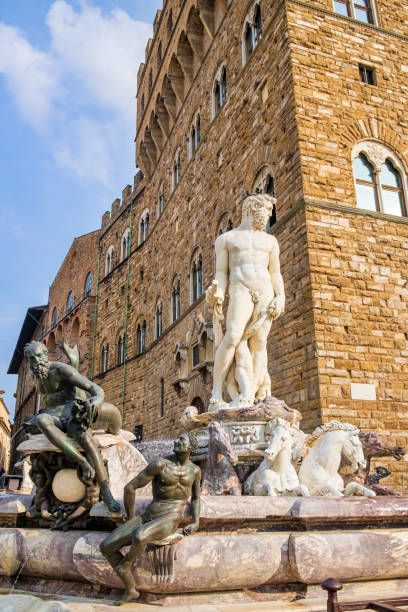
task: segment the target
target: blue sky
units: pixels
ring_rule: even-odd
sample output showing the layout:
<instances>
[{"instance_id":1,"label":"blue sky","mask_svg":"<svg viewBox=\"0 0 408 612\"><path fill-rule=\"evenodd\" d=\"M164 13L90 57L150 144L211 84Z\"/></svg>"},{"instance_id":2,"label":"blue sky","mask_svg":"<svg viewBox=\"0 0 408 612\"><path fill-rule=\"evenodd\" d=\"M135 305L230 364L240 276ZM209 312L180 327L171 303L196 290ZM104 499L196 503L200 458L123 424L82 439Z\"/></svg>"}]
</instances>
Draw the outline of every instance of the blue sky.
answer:
<instances>
[{"instance_id":1,"label":"blue sky","mask_svg":"<svg viewBox=\"0 0 408 612\"><path fill-rule=\"evenodd\" d=\"M0 255L1 267L0 320L0 388L6 391L4 399L13 416L17 377L6 374L27 308L47 303L49 287L74 237L99 228L101 216L128 183L132 184L135 172L134 155L136 78L157 9L163 7L161 0L0 0L0 159Z\"/></svg>"}]
</instances>

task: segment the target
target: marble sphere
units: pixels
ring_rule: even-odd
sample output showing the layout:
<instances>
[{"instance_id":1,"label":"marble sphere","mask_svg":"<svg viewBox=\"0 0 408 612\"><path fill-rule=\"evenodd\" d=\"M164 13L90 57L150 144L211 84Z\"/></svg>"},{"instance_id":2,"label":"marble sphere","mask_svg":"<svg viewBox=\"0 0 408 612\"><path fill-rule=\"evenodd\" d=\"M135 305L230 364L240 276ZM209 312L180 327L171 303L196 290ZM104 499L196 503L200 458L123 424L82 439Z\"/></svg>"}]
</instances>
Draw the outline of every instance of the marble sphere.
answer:
<instances>
[{"instance_id":1,"label":"marble sphere","mask_svg":"<svg viewBox=\"0 0 408 612\"><path fill-rule=\"evenodd\" d=\"M75 469L61 469L54 476L52 484L52 489L56 498L61 501L67 503L72 503L81 501L85 495L86 489L85 484L79 479Z\"/></svg>"}]
</instances>

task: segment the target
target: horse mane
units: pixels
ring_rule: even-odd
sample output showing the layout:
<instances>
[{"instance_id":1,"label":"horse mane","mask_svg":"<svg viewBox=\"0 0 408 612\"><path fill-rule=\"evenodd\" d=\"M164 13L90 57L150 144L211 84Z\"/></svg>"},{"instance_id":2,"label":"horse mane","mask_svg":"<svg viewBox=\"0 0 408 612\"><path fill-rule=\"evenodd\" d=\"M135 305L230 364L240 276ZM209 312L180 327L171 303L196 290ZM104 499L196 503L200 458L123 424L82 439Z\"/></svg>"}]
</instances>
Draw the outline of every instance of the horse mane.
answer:
<instances>
[{"instance_id":1,"label":"horse mane","mask_svg":"<svg viewBox=\"0 0 408 612\"><path fill-rule=\"evenodd\" d=\"M351 432L355 435L359 434L359 429L353 425L349 423L345 423L338 421L334 420L327 423L321 425L316 428L305 441L305 444L310 447L323 435L329 432L336 431L347 431Z\"/></svg>"}]
</instances>

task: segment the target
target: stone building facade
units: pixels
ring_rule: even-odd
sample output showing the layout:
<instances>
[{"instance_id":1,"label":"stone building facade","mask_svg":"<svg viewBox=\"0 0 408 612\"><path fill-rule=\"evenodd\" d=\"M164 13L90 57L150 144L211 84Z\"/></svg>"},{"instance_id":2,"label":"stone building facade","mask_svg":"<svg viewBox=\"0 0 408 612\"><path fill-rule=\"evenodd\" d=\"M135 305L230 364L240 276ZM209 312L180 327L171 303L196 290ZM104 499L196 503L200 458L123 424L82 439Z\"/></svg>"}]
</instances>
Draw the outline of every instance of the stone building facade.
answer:
<instances>
[{"instance_id":1,"label":"stone building facade","mask_svg":"<svg viewBox=\"0 0 408 612\"><path fill-rule=\"evenodd\" d=\"M6 473L7 473L9 467L10 451L10 446L11 428L9 416L9 412L3 398L4 392L0 390L0 468L3 468Z\"/></svg>"},{"instance_id":2,"label":"stone building facade","mask_svg":"<svg viewBox=\"0 0 408 612\"><path fill-rule=\"evenodd\" d=\"M408 5L375 0L258 0L244 3L236 0L167 0L155 18L153 39L148 42L145 62L138 71L136 161L141 171L103 217L96 266L99 272L93 333L95 337L91 375L105 390L108 400L122 408L125 426L147 439L172 436L179 431L179 418L185 406L193 403L203 410L208 404L212 379L212 324L203 295L214 274L214 241L219 233L239 224L243 193L258 189L277 194L277 205L269 231L278 238L287 299L286 313L274 324L268 345L272 393L303 413L303 429L308 430L335 417L375 431L392 442L406 446L408 433L408 356L407 183L408 125L405 113L408 93ZM393 464L395 486L408 490L404 463Z\"/></svg>"}]
</instances>

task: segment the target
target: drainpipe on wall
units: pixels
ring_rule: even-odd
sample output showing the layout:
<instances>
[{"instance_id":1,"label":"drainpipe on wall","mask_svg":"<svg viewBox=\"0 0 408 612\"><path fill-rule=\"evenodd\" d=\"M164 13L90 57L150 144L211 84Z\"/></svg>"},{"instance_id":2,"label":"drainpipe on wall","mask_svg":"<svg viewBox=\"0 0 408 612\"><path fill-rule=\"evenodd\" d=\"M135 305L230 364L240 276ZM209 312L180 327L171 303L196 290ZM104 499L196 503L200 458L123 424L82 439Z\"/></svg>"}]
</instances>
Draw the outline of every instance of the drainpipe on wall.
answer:
<instances>
[{"instance_id":1,"label":"drainpipe on wall","mask_svg":"<svg viewBox=\"0 0 408 612\"><path fill-rule=\"evenodd\" d=\"M125 400L126 382L127 345L128 312L129 300L130 269L130 256L132 244L132 220L133 200L130 205L129 220L129 238L128 253L127 274L125 316L124 343L124 358L123 367L122 386L122 390L121 413L123 418L124 404Z\"/></svg>"},{"instance_id":2,"label":"drainpipe on wall","mask_svg":"<svg viewBox=\"0 0 408 612\"><path fill-rule=\"evenodd\" d=\"M93 380L94 376L94 364L95 348L96 330L97 308L98 302L99 280L100 266L101 246L99 246L98 249L97 272L96 287L96 291L94 311L93 328L92 347L91 370L90 379Z\"/></svg>"}]
</instances>

